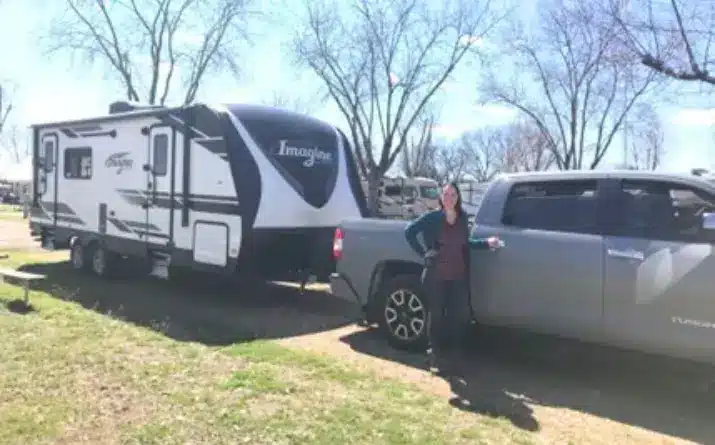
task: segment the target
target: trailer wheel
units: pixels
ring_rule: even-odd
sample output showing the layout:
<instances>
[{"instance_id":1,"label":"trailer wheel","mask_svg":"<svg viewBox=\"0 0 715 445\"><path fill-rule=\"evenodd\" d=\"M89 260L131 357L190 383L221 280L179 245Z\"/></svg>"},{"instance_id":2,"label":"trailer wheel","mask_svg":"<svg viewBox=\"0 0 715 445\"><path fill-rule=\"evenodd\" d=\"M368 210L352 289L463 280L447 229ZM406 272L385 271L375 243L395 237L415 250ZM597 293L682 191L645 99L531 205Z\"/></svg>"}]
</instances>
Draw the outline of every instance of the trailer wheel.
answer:
<instances>
[{"instance_id":1,"label":"trailer wheel","mask_svg":"<svg viewBox=\"0 0 715 445\"><path fill-rule=\"evenodd\" d=\"M91 269L94 275L101 278L105 278L112 277L116 271L116 266L115 255L107 250L100 244L96 242L92 244L91 253Z\"/></svg>"},{"instance_id":2,"label":"trailer wheel","mask_svg":"<svg viewBox=\"0 0 715 445\"><path fill-rule=\"evenodd\" d=\"M377 308L380 329L390 345L398 349L414 351L424 351L428 343L428 318L429 312L426 292L418 275L400 275L386 281L379 292Z\"/></svg>"},{"instance_id":3,"label":"trailer wheel","mask_svg":"<svg viewBox=\"0 0 715 445\"><path fill-rule=\"evenodd\" d=\"M77 271L86 271L87 267L87 256L83 244L79 238L74 238L71 244L70 255L70 261L73 269Z\"/></svg>"}]
</instances>

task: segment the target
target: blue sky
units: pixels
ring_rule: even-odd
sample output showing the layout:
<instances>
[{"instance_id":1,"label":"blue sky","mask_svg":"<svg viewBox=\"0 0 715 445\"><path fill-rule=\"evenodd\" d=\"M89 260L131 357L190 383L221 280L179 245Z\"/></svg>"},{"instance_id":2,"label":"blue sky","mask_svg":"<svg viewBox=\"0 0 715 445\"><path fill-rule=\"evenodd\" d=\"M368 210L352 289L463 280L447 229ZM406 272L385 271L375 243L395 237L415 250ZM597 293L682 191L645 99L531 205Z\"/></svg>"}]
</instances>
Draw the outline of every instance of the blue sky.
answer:
<instances>
[{"instance_id":1,"label":"blue sky","mask_svg":"<svg viewBox=\"0 0 715 445\"><path fill-rule=\"evenodd\" d=\"M42 2L23 0L0 0L0 79L11 81L16 109L11 120L23 127L38 122L105 114L109 103L122 97L120 85L107 77L99 65L94 67L81 63L71 64L68 56L44 54L37 40L38 33L45 29L55 8L62 7L63 1ZM281 26L272 25L258 31L255 47L247 49L241 59L246 70L240 79L224 76L206 78L198 99L208 102L269 102L275 90L287 97L294 91L317 91L320 85L310 73L296 73L281 46L291 38L294 25L285 13L291 10L284 6L278 7L275 1L264 0L264 4L276 9L274 16ZM710 109L709 95L695 92L680 97L677 105L660 105L658 110L665 127L666 155L661 169L672 171L685 171L693 167L715 167L714 134L715 108ZM487 125L499 125L507 122L515 116L512 111L499 106L482 106L478 104L474 67L462 67L441 93L442 113L438 133L448 138L457 136L461 132ZM344 128L344 123L335 106L328 102L315 105L311 111L314 115ZM605 166L619 162L622 158L621 142L617 141L604 162ZM7 168L7 159L0 158L0 164Z\"/></svg>"}]
</instances>

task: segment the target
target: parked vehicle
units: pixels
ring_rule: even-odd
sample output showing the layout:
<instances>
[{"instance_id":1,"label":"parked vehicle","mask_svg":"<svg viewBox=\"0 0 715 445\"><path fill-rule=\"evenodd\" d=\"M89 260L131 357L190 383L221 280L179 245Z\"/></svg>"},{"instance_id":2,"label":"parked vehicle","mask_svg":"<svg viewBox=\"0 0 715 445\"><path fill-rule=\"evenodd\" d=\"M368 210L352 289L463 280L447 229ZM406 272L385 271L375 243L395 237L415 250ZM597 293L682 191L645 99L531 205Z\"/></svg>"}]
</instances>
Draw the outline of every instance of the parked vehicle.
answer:
<instances>
[{"instance_id":1,"label":"parked vehicle","mask_svg":"<svg viewBox=\"0 0 715 445\"><path fill-rule=\"evenodd\" d=\"M381 180L378 190L378 212L380 217L396 219L413 219L425 212L438 207L439 185L435 179L420 177L386 177ZM368 182L362 181L363 191L367 195Z\"/></svg>"},{"instance_id":2,"label":"parked vehicle","mask_svg":"<svg viewBox=\"0 0 715 445\"><path fill-rule=\"evenodd\" d=\"M247 105L230 105L215 107L199 104L179 108L143 107L123 102L111 104L108 115L73 121L33 125L34 175L30 230L39 235L46 249L71 248L72 265L78 269L89 269L100 277L111 274L121 259L146 260L152 275L167 279L171 265L225 274L248 270L274 280L296 270L309 269L327 278L333 267L330 249L334 229L343 218L365 215L365 201L346 137L339 129L310 117L273 108Z\"/></svg>"},{"instance_id":3,"label":"parked vehicle","mask_svg":"<svg viewBox=\"0 0 715 445\"><path fill-rule=\"evenodd\" d=\"M496 178L486 192L479 207L472 235L478 237L498 235L506 246L495 251L472 251L470 280L472 318L480 324L522 328L531 331L715 364L715 302L713 295L715 224L715 184L694 176L632 171L618 172L562 172L510 174ZM331 276L331 290L336 296L356 302L364 309L367 322L378 323L392 345L402 348L424 347L428 303L419 278L423 262L408 246L403 233L407 222L352 219L344 221L336 230L334 248L338 271Z\"/></svg>"}]
</instances>

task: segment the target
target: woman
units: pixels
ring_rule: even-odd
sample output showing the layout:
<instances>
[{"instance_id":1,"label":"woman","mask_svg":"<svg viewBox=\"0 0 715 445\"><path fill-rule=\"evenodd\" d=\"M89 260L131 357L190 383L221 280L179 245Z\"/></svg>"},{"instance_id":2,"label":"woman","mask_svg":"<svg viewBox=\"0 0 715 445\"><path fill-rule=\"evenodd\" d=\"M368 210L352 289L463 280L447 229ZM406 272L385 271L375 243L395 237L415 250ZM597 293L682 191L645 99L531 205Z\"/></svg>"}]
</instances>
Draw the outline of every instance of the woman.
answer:
<instances>
[{"instance_id":1,"label":"woman","mask_svg":"<svg viewBox=\"0 0 715 445\"><path fill-rule=\"evenodd\" d=\"M426 261L422 279L429 293L430 311L430 319L428 325L431 364L435 365L436 359L452 362L459 338L464 326L461 315L468 306L469 294L468 278L469 272L469 247L497 249L502 243L496 236L482 239L469 238L468 218L462 207L461 195L455 182L444 186L439 199L440 209L426 213L408 225L405 232L406 238L411 247ZM442 363L439 371L449 373L454 369L453 363ZM419 242L418 237L421 233L424 245Z\"/></svg>"}]
</instances>

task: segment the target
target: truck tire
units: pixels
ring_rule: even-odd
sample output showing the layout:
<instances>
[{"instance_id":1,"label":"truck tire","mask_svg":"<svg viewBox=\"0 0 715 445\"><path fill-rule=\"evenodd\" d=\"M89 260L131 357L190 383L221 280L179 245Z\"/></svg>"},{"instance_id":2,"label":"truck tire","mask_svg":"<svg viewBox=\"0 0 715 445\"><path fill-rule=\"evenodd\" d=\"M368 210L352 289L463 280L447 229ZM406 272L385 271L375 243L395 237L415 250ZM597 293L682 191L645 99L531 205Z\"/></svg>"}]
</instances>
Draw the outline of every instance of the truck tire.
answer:
<instances>
[{"instance_id":1,"label":"truck tire","mask_svg":"<svg viewBox=\"0 0 715 445\"><path fill-rule=\"evenodd\" d=\"M397 349L413 351L424 351L428 344L428 306L427 294L418 275L399 275L386 281L377 295L377 318L380 329L390 345Z\"/></svg>"}]
</instances>

